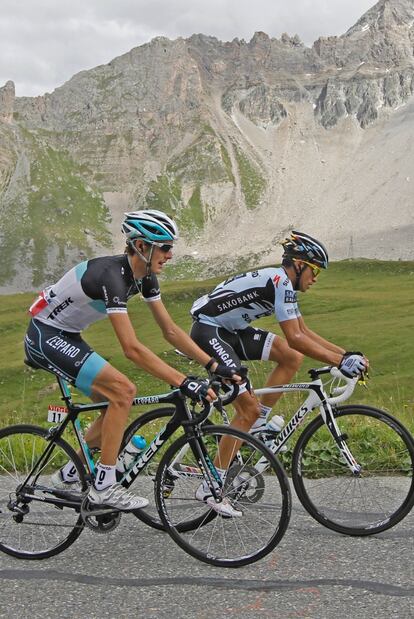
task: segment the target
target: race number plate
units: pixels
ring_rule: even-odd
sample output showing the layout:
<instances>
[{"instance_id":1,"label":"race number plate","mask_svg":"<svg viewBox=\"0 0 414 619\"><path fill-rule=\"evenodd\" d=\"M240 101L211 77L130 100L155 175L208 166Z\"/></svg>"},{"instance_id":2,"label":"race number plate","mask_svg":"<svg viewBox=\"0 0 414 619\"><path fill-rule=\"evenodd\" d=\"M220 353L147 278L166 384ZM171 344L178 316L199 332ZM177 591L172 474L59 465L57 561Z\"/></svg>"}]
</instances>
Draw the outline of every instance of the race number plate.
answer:
<instances>
[{"instance_id":1,"label":"race number plate","mask_svg":"<svg viewBox=\"0 0 414 619\"><path fill-rule=\"evenodd\" d=\"M47 418L49 422L54 423L59 423L63 421L68 413L68 409L65 407L61 406L49 405L48 408L48 416Z\"/></svg>"}]
</instances>

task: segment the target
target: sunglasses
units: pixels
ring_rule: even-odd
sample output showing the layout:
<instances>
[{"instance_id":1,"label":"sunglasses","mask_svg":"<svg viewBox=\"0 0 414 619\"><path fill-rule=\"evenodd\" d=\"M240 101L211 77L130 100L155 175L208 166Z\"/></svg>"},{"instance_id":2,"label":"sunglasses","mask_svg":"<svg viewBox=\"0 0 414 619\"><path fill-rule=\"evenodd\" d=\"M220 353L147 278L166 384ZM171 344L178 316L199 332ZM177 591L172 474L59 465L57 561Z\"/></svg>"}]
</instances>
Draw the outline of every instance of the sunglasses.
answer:
<instances>
[{"instance_id":1,"label":"sunglasses","mask_svg":"<svg viewBox=\"0 0 414 619\"><path fill-rule=\"evenodd\" d=\"M320 274L321 270L320 268L313 264L302 260L302 262L308 266L309 266L312 271L313 275L315 278Z\"/></svg>"},{"instance_id":2,"label":"sunglasses","mask_svg":"<svg viewBox=\"0 0 414 619\"><path fill-rule=\"evenodd\" d=\"M157 246L162 252L167 253L171 251L173 249L174 245L172 244L166 244L155 242L151 242L150 244L154 246Z\"/></svg>"}]
</instances>

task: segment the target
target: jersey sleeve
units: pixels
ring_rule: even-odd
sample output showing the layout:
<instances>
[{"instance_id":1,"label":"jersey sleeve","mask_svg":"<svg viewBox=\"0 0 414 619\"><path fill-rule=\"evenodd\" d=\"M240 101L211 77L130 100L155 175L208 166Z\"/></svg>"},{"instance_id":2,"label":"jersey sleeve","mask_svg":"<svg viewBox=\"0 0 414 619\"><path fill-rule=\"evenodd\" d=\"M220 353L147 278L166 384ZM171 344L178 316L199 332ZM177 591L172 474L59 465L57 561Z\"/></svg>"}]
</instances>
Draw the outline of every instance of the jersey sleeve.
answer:
<instances>
[{"instance_id":1,"label":"jersey sleeve","mask_svg":"<svg viewBox=\"0 0 414 619\"><path fill-rule=\"evenodd\" d=\"M91 300L89 304L99 312L104 313L127 313L127 287L125 282L123 269L117 260L106 258L98 258L88 261L87 268L84 272L81 278L81 284L84 292Z\"/></svg>"},{"instance_id":2,"label":"jersey sleeve","mask_svg":"<svg viewBox=\"0 0 414 619\"><path fill-rule=\"evenodd\" d=\"M275 313L276 319L280 322L299 318L301 315L297 301L297 293L293 289L290 279L285 274L282 277L276 276L273 280L275 287Z\"/></svg>"},{"instance_id":3,"label":"jersey sleeve","mask_svg":"<svg viewBox=\"0 0 414 619\"><path fill-rule=\"evenodd\" d=\"M124 283L121 279L117 280L111 278L102 283L101 286L104 303L108 314L115 313L127 313L127 292Z\"/></svg>"},{"instance_id":4,"label":"jersey sleeve","mask_svg":"<svg viewBox=\"0 0 414 619\"><path fill-rule=\"evenodd\" d=\"M154 273L149 276L145 277L142 279L140 287L143 299L147 302L151 302L162 299L161 298L160 288L157 277Z\"/></svg>"}]
</instances>

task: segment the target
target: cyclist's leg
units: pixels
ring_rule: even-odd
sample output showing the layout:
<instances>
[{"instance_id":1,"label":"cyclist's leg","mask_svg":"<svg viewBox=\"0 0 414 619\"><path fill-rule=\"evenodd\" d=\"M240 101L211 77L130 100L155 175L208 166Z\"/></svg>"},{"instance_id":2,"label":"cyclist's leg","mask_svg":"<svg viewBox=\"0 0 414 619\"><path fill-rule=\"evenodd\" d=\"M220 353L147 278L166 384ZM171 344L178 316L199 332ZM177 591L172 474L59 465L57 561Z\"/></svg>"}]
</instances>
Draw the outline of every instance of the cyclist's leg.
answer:
<instances>
[{"instance_id":1,"label":"cyclist's leg","mask_svg":"<svg viewBox=\"0 0 414 619\"><path fill-rule=\"evenodd\" d=\"M263 347L264 341L260 346L253 338L257 330L249 328L245 330L234 333L222 328L195 322L191 330L191 336L203 350L229 367L239 368L241 364L241 359L245 360L256 357L250 357L248 344L254 350ZM233 403L236 413L231 423L231 427L247 432L259 417L260 412L259 403L254 395L241 386L238 396ZM220 469L227 469L239 447L241 443L235 443L233 438L229 436L223 436L218 455L215 464Z\"/></svg>"},{"instance_id":2,"label":"cyclist's leg","mask_svg":"<svg viewBox=\"0 0 414 619\"><path fill-rule=\"evenodd\" d=\"M271 386L290 382L300 366L304 356L290 348L284 339L270 332L257 328L247 327L246 329L238 331L239 345L236 349L242 359L268 361L266 360L276 361L278 365L272 370L267 379L265 386ZM269 428L269 419L272 414L272 408L279 399L283 393L273 393L262 396L259 403L260 409L260 416L251 428L250 432L260 434L265 431L279 431L284 424L283 416L273 416L273 425Z\"/></svg>"},{"instance_id":3,"label":"cyclist's leg","mask_svg":"<svg viewBox=\"0 0 414 619\"><path fill-rule=\"evenodd\" d=\"M91 440L99 445L99 434L101 434L101 461L108 465L115 465L119 451L120 446L131 406L136 393L136 387L130 380L114 367L107 363L99 372L91 385L92 393L99 394L99 399L102 395L109 403L104 415L97 419L86 436L89 445Z\"/></svg>"},{"instance_id":4,"label":"cyclist's leg","mask_svg":"<svg viewBox=\"0 0 414 619\"><path fill-rule=\"evenodd\" d=\"M99 440L99 432L102 428L102 461L109 465L115 464L130 408L137 389L127 377L114 368L91 348L82 338L79 333L72 333L51 327L32 319L25 341L26 353L30 359L42 368L64 377L69 382L73 384L88 397L97 398L97 393L110 403L103 420L99 420L89 433L88 439Z\"/></svg>"},{"instance_id":5,"label":"cyclist's leg","mask_svg":"<svg viewBox=\"0 0 414 619\"><path fill-rule=\"evenodd\" d=\"M82 338L79 333L73 333L54 328L32 319L25 340L25 347L28 358L38 366L64 378L90 398L93 391L102 394L109 404L102 422L101 458L99 472L103 486L116 485L115 472L115 465L124 430L126 425L129 410L136 392L135 385L125 376L113 367L90 347ZM110 501L121 509L136 509L148 503L139 498L133 508L134 501L132 496L119 486L111 494ZM110 504L102 494L93 498L98 502Z\"/></svg>"},{"instance_id":6,"label":"cyclist's leg","mask_svg":"<svg viewBox=\"0 0 414 619\"><path fill-rule=\"evenodd\" d=\"M290 347L282 337L269 333L268 336L273 336L270 347L265 352L266 356L262 356L262 360L276 361L277 365L270 373L264 386L266 387L280 384L289 383L299 369L303 360L303 355ZM262 405L272 408L282 395L282 393L264 394L260 399Z\"/></svg>"},{"instance_id":7,"label":"cyclist's leg","mask_svg":"<svg viewBox=\"0 0 414 619\"><path fill-rule=\"evenodd\" d=\"M204 324L199 322L194 322L190 334L193 340L207 353L228 367L238 369L242 364L241 360L247 360L261 358L256 356L249 356L249 350L244 345L242 334L250 332L249 341L253 341L253 337L258 330L249 328L245 330L236 332L231 332L223 328ZM239 392L239 396L234 400L233 405L236 410L235 425L231 425L246 432L259 416L259 404L254 394L248 391L245 385L240 385ZM253 348L258 348L256 341Z\"/></svg>"},{"instance_id":8,"label":"cyclist's leg","mask_svg":"<svg viewBox=\"0 0 414 619\"><path fill-rule=\"evenodd\" d=\"M259 417L260 413L259 403L254 395L247 390L236 398L232 403L236 413L231 422L231 427L247 433ZM223 470L227 470L231 463L235 457L242 442L235 442L233 438L229 436L223 436L221 440L218 456L214 465Z\"/></svg>"},{"instance_id":9,"label":"cyclist's leg","mask_svg":"<svg viewBox=\"0 0 414 619\"><path fill-rule=\"evenodd\" d=\"M93 373L92 368L89 383L91 392L101 394L109 403L99 427L99 422L91 434L96 436L96 431L101 429L101 456L97 471L97 475L94 483L90 489L88 497L90 502L94 505L102 505L128 511L145 507L148 503L147 499L133 495L117 483L115 467L127 420L129 411L136 393L136 387L128 378L107 362L96 375L92 382L90 379Z\"/></svg>"}]
</instances>

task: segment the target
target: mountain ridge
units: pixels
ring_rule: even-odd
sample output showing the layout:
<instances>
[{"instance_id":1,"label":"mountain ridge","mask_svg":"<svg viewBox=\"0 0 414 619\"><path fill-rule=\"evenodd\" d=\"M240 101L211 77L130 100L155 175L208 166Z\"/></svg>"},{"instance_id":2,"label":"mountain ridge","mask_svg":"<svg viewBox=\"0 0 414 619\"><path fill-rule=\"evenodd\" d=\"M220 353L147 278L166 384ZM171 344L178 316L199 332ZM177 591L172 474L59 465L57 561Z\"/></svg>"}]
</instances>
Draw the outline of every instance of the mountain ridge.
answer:
<instances>
[{"instance_id":1,"label":"mountain ridge","mask_svg":"<svg viewBox=\"0 0 414 619\"><path fill-rule=\"evenodd\" d=\"M325 239L335 259L359 257L397 259L414 259L413 246L399 241L412 238L414 220L410 203L413 159L409 137L413 132L414 56L414 2L410 0L381 0L340 37L321 37L309 48L295 35L276 39L257 31L249 42L237 39L227 43L200 33L173 41L161 36L93 69L79 72L52 93L37 97L15 97L13 82L8 82L0 91L0 291L40 287L82 257L122 250L120 223L124 210L145 206L164 209L177 219L182 232L174 275L218 273L279 258L277 243L293 226ZM14 214L20 214L24 240L13 238ZM25 270L19 262L24 257L29 263Z\"/></svg>"}]
</instances>

